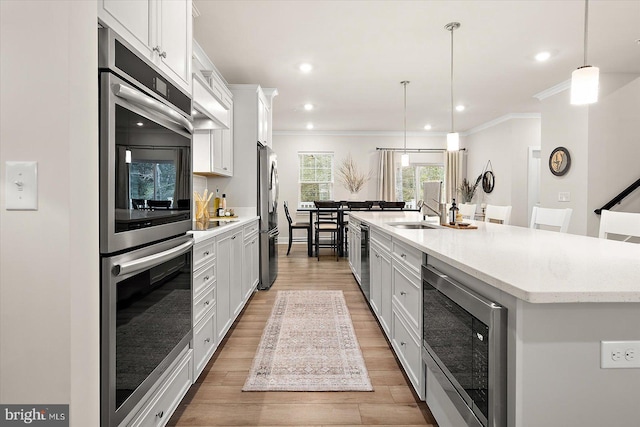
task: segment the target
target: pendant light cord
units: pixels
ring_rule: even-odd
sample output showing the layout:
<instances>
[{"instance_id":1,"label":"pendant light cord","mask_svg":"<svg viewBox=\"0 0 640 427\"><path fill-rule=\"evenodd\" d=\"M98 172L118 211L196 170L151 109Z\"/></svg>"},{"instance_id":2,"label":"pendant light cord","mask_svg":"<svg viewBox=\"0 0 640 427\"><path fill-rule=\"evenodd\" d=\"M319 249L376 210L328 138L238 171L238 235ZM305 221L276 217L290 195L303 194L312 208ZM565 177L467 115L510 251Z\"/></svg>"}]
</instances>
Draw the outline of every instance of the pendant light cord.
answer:
<instances>
[{"instance_id":1,"label":"pendant light cord","mask_svg":"<svg viewBox=\"0 0 640 427\"><path fill-rule=\"evenodd\" d=\"M589 5L588 0L585 0L585 12L584 29L585 27L584 34L584 66L588 66L587 57L588 35L588 11Z\"/></svg>"},{"instance_id":2,"label":"pendant light cord","mask_svg":"<svg viewBox=\"0 0 640 427\"><path fill-rule=\"evenodd\" d=\"M453 40L453 34L454 28L452 27L450 31L451 33L451 52L450 75L450 79L451 83L450 88L451 112L451 133L454 133L454 127L453 98L454 100L453 89L454 76L453 69L454 65L453 60L453 47L454 49Z\"/></svg>"},{"instance_id":3,"label":"pendant light cord","mask_svg":"<svg viewBox=\"0 0 640 427\"><path fill-rule=\"evenodd\" d=\"M409 82L410 81L402 81L401 84L403 84L404 88L404 153L406 154L406 127L406 87Z\"/></svg>"}]
</instances>

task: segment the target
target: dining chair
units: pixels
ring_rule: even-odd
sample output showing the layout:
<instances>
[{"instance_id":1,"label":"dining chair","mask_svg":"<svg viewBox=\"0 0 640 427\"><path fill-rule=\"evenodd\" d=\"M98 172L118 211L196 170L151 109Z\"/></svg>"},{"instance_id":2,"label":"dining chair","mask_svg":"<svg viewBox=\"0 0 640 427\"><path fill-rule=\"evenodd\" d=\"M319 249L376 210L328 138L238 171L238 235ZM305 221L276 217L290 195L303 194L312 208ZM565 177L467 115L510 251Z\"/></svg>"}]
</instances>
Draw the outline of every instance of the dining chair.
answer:
<instances>
[{"instance_id":1,"label":"dining chair","mask_svg":"<svg viewBox=\"0 0 640 427\"><path fill-rule=\"evenodd\" d=\"M507 225L510 223L510 218L512 206L505 206L491 205L487 204L485 211L485 222L489 222L502 224Z\"/></svg>"},{"instance_id":2,"label":"dining chair","mask_svg":"<svg viewBox=\"0 0 640 427\"><path fill-rule=\"evenodd\" d=\"M338 209L341 207L341 202L331 201L314 201L316 208L316 219L314 223L315 233L315 249L318 262L320 259L320 247L333 248L336 254L336 261L339 261L339 248L341 233ZM329 234L330 240L322 242L320 238L322 234Z\"/></svg>"},{"instance_id":3,"label":"dining chair","mask_svg":"<svg viewBox=\"0 0 640 427\"><path fill-rule=\"evenodd\" d=\"M602 210L601 215L599 233L599 238L607 239L609 234L621 235L627 237L622 241L626 242L633 238L640 238L640 213L619 212L606 210Z\"/></svg>"},{"instance_id":4,"label":"dining chair","mask_svg":"<svg viewBox=\"0 0 640 427\"><path fill-rule=\"evenodd\" d=\"M545 208L534 206L532 212L530 228L539 230L540 226L547 227L554 227L559 228L558 232L566 233L568 229L572 213L572 209L568 208L564 209L559 209Z\"/></svg>"},{"instance_id":5,"label":"dining chair","mask_svg":"<svg viewBox=\"0 0 640 427\"><path fill-rule=\"evenodd\" d=\"M294 230L299 229L306 230L306 237L307 241L308 253L311 253L311 224L308 222L294 222L291 217L288 207L288 202L284 201L283 205L289 228L289 234L287 256L289 255L293 240L293 234Z\"/></svg>"},{"instance_id":6,"label":"dining chair","mask_svg":"<svg viewBox=\"0 0 640 427\"><path fill-rule=\"evenodd\" d=\"M475 219L476 209L477 204L470 204L465 203L458 205L459 211L463 218L465 218L473 220Z\"/></svg>"},{"instance_id":7,"label":"dining chair","mask_svg":"<svg viewBox=\"0 0 640 427\"><path fill-rule=\"evenodd\" d=\"M380 201L380 206L382 210L391 210L389 209L398 210L403 210L405 206L405 202L403 201L398 202L396 201Z\"/></svg>"}]
</instances>

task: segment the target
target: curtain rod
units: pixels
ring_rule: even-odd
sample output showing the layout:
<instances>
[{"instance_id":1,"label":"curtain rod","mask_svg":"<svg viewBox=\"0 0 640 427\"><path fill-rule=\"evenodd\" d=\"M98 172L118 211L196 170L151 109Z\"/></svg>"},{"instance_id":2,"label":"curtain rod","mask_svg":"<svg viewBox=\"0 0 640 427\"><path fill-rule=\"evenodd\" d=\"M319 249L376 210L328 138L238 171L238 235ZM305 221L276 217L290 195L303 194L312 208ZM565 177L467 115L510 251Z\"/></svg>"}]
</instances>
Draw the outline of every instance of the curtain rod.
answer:
<instances>
[{"instance_id":1,"label":"curtain rod","mask_svg":"<svg viewBox=\"0 0 640 427\"><path fill-rule=\"evenodd\" d=\"M376 147L376 150L398 151L415 152L445 152L448 150L444 149L413 149L407 148L406 150L403 148L388 148ZM466 151L466 148L462 148L458 151Z\"/></svg>"}]
</instances>

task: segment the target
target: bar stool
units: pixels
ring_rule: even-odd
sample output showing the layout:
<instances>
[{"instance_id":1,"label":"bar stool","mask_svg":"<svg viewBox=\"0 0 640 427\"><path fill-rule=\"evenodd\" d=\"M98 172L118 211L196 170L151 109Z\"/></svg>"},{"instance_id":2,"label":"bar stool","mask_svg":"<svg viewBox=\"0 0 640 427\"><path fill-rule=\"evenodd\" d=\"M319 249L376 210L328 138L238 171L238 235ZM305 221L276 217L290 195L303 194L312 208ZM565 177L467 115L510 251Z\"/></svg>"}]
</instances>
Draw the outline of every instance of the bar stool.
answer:
<instances>
[{"instance_id":1,"label":"bar stool","mask_svg":"<svg viewBox=\"0 0 640 427\"><path fill-rule=\"evenodd\" d=\"M284 205L285 214L289 225L289 236L288 245L287 256L289 255L292 244L293 238L293 230L298 229L302 229L306 230L307 236L307 242L308 254L311 255L311 224L307 222L293 222L289 212L288 206L288 202L284 201L283 205Z\"/></svg>"},{"instance_id":2,"label":"bar stool","mask_svg":"<svg viewBox=\"0 0 640 427\"><path fill-rule=\"evenodd\" d=\"M510 223L510 218L512 206L507 206L487 205L485 213L485 222L489 222L502 224L507 225Z\"/></svg>"},{"instance_id":3,"label":"bar stool","mask_svg":"<svg viewBox=\"0 0 640 427\"><path fill-rule=\"evenodd\" d=\"M570 220L572 213L572 209L568 208L564 209L559 209L545 208L534 206L532 211L532 215L530 224L530 228L537 229L541 226L546 227L555 227L559 229L558 231L562 233L566 233L568 229Z\"/></svg>"},{"instance_id":4,"label":"bar stool","mask_svg":"<svg viewBox=\"0 0 640 427\"><path fill-rule=\"evenodd\" d=\"M315 230L315 248L318 261L320 260L320 248L323 247L333 248L336 253L336 261L339 261L339 250L338 246L341 242L339 241L340 233L339 215L338 210L341 206L341 202L329 201L313 201L317 209L316 214L316 221L314 222ZM320 240L321 234L330 234L330 239L322 244Z\"/></svg>"}]
</instances>

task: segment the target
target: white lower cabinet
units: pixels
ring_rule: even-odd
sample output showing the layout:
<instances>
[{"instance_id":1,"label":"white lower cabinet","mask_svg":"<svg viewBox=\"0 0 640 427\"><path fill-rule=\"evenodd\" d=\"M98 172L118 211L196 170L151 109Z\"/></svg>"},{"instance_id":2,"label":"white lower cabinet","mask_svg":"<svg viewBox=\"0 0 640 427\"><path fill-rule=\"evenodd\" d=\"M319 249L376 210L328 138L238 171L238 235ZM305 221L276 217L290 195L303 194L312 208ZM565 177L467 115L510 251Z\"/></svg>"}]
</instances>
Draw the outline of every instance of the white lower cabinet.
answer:
<instances>
[{"instance_id":1,"label":"white lower cabinet","mask_svg":"<svg viewBox=\"0 0 640 427\"><path fill-rule=\"evenodd\" d=\"M189 349L185 349L177 363L175 363L169 374L149 400L149 404L142 408L139 413L135 416L132 422L127 425L130 427L156 427L165 426L168 421L182 399L185 395L192 384L193 366L193 351Z\"/></svg>"},{"instance_id":2,"label":"white lower cabinet","mask_svg":"<svg viewBox=\"0 0 640 427\"><path fill-rule=\"evenodd\" d=\"M195 325L193 332L193 343L194 365L194 382L201 373L215 351L217 347L217 332L216 327L215 304L206 311L202 320Z\"/></svg>"},{"instance_id":3,"label":"white lower cabinet","mask_svg":"<svg viewBox=\"0 0 640 427\"><path fill-rule=\"evenodd\" d=\"M246 301L257 287L259 279L259 239L258 228L257 223L244 227L244 251L243 261L245 265L242 269L242 283L243 297Z\"/></svg>"},{"instance_id":4,"label":"white lower cabinet","mask_svg":"<svg viewBox=\"0 0 640 427\"><path fill-rule=\"evenodd\" d=\"M424 400L424 365L421 358L421 340L408 326L400 311L394 309L392 316L392 336L391 340L392 346L413 386L420 398Z\"/></svg>"},{"instance_id":5,"label":"white lower cabinet","mask_svg":"<svg viewBox=\"0 0 640 427\"><path fill-rule=\"evenodd\" d=\"M392 279L391 256L389 250L384 248L371 239L370 254L370 269L371 305L387 337L391 336L390 331L392 310L391 306L392 296Z\"/></svg>"}]
</instances>

